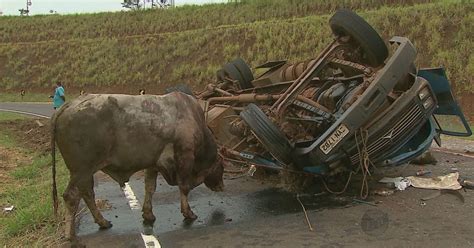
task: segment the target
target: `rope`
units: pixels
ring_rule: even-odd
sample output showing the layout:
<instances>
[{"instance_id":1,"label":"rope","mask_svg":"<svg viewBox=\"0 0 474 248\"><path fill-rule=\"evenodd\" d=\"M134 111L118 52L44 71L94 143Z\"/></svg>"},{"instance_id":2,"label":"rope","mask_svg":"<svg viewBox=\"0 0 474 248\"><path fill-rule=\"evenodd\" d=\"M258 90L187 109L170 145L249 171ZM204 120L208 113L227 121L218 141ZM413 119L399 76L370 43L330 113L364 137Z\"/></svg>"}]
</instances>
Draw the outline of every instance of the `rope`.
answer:
<instances>
[{"instance_id":1,"label":"rope","mask_svg":"<svg viewBox=\"0 0 474 248\"><path fill-rule=\"evenodd\" d=\"M362 183L360 193L360 198L365 200L368 196L369 192L368 181L368 177L366 176L371 176L370 170L370 166L376 167L370 159L367 147L368 141L368 136L369 138L368 131L365 129L360 129L359 131L355 133L355 136L356 142L359 158L359 168L362 172L363 177L362 179ZM358 134L360 134L361 143L358 139Z\"/></svg>"}]
</instances>

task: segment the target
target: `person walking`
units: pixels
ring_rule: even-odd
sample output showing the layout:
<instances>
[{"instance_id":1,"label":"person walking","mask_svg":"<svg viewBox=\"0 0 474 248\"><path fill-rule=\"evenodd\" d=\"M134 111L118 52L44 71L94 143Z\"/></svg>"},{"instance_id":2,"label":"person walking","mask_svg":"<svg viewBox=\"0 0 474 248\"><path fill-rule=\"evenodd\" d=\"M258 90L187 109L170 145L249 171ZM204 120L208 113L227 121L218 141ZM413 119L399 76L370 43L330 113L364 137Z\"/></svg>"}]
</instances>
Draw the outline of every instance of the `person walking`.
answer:
<instances>
[{"instance_id":1,"label":"person walking","mask_svg":"<svg viewBox=\"0 0 474 248\"><path fill-rule=\"evenodd\" d=\"M65 92L64 87L63 87L61 82L59 81L57 81L55 91L53 97L52 95L53 101L53 108L56 109L57 109L62 106L65 102Z\"/></svg>"}]
</instances>

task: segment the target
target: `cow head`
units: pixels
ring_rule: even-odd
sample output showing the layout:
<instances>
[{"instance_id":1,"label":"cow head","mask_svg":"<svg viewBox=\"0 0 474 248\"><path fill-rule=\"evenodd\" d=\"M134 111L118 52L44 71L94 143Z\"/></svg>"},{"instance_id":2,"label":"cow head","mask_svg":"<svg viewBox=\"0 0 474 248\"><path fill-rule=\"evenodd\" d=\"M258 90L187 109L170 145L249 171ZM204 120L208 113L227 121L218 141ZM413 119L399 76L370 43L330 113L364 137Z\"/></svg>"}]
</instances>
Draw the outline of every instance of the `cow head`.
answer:
<instances>
[{"instance_id":1,"label":"cow head","mask_svg":"<svg viewBox=\"0 0 474 248\"><path fill-rule=\"evenodd\" d=\"M223 167L224 162L221 156L217 155L216 161L214 163L211 167L208 173L204 180L204 184L210 189L213 191L223 191L224 186L223 179L224 165Z\"/></svg>"}]
</instances>

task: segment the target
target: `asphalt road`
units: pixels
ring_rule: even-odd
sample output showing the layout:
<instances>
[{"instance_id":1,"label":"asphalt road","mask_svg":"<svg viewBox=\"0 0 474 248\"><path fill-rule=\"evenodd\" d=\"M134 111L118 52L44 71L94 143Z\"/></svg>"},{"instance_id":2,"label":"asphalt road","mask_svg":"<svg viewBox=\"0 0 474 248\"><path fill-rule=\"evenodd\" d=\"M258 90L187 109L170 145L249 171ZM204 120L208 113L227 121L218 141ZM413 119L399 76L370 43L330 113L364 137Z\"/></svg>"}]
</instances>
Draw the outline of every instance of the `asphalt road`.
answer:
<instances>
[{"instance_id":1,"label":"asphalt road","mask_svg":"<svg viewBox=\"0 0 474 248\"><path fill-rule=\"evenodd\" d=\"M177 187L169 187L160 176L153 202L154 212L157 218L153 228L144 227L141 222L141 212L130 208L130 197L125 197L121 188L104 174L98 172L95 185L96 198L102 201L107 200L102 209L103 215L115 225L109 230L100 231L93 221L87 208L82 212L77 230L80 238L88 247L146 247L141 234L150 234L157 238L161 247L474 247L474 211L474 195L472 191L460 191L462 199L455 195L444 194L434 199L424 202L419 199L431 195L433 191L412 188L386 196L369 196L369 204L353 202L354 193L340 196L312 194L306 194L299 197L307 212L313 231L309 229L305 216L295 194L282 190L271 180L264 180L246 176L226 175L225 183L226 187L225 192L215 193L201 185L190 193L190 205L199 217L194 223L183 222L179 207L179 193ZM373 177L411 175L421 168L432 171L433 176L448 174L455 166L462 176L474 178L474 158L436 151L434 155L438 160L438 164L421 166L405 165L393 168L376 169ZM0 103L0 109L17 110L49 116L52 112L50 105L42 104ZM143 175L139 172L131 178L129 185L140 204L144 195ZM349 186L359 190L360 183L355 182Z\"/></svg>"},{"instance_id":2,"label":"asphalt road","mask_svg":"<svg viewBox=\"0 0 474 248\"><path fill-rule=\"evenodd\" d=\"M55 112L51 103L17 103L19 102L6 103L0 102L0 111L4 111L17 112L36 116L41 117L49 117Z\"/></svg>"}]
</instances>

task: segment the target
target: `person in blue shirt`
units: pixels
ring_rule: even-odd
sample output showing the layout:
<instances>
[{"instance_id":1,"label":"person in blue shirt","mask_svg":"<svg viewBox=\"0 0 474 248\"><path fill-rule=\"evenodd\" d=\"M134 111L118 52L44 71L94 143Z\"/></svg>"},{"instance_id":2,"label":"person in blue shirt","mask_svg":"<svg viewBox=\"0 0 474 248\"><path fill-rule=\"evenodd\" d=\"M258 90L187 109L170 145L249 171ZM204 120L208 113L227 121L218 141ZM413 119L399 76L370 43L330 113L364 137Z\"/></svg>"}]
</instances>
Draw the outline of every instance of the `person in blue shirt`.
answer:
<instances>
[{"instance_id":1,"label":"person in blue shirt","mask_svg":"<svg viewBox=\"0 0 474 248\"><path fill-rule=\"evenodd\" d=\"M53 107L54 109L58 109L60 106L64 104L65 100L65 91L60 81L59 80L56 84L56 86L54 94L52 97L53 99Z\"/></svg>"}]
</instances>

